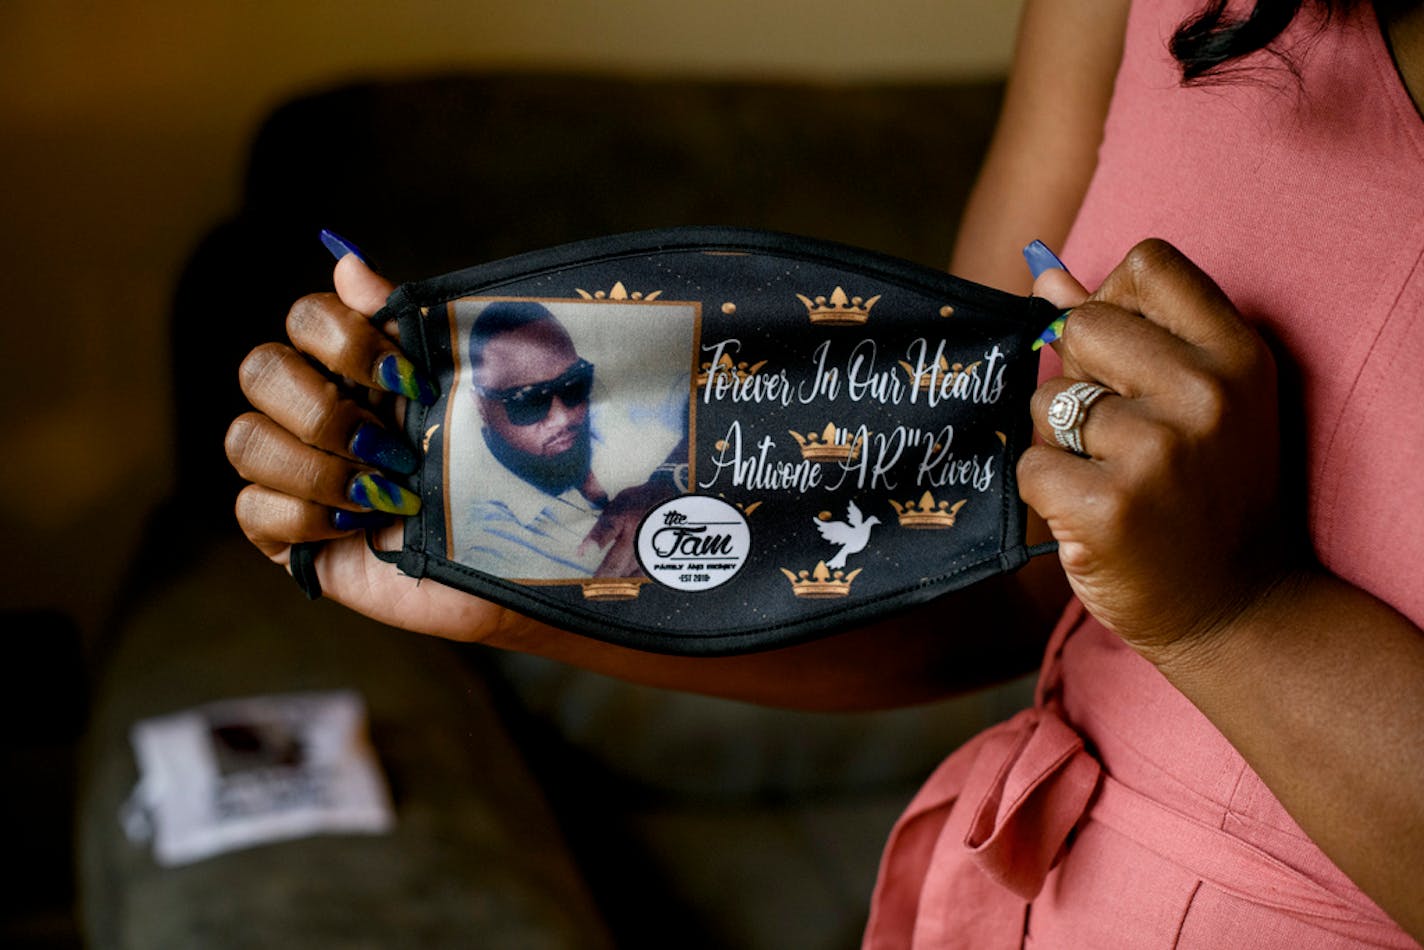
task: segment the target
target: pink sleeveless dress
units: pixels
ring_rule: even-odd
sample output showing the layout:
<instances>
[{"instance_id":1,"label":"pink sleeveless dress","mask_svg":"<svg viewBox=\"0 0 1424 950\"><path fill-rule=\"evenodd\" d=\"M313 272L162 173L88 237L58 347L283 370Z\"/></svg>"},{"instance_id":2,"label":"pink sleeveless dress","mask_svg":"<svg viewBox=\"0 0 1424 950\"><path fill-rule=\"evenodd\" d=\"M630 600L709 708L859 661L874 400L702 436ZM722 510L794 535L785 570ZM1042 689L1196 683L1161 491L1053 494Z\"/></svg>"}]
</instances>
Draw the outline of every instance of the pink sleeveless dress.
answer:
<instances>
[{"instance_id":1,"label":"pink sleeveless dress","mask_svg":"<svg viewBox=\"0 0 1424 950\"><path fill-rule=\"evenodd\" d=\"M1265 70L1243 84L1182 90L1164 42L1198 0L1136 0L1130 15L1125 49L1095 176L1062 257L1085 286L1095 287L1135 242L1152 235L1170 240L1217 279L1244 314L1276 339L1303 413L1310 532L1323 565L1424 625L1424 268L1424 126L1398 76L1370 4L1362 2L1311 41L1313 23L1297 21L1285 39L1297 43L1303 83ZM1312 843L1224 737L1150 666L1074 603L1059 623L1044 662L1035 707L971 741L942 764L900 819L885 850L864 946L869 950L897 948L1261 948L1412 947L1417 946Z\"/></svg>"}]
</instances>

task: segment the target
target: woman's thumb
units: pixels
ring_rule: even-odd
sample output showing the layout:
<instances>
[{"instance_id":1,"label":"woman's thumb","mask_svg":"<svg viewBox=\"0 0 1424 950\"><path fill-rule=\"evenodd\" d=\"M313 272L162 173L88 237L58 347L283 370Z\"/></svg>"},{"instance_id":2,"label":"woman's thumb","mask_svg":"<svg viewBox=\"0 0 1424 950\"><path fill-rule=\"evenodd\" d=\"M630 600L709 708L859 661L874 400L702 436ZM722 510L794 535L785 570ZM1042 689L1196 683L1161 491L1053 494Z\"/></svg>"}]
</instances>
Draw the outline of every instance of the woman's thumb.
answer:
<instances>
[{"instance_id":1,"label":"woman's thumb","mask_svg":"<svg viewBox=\"0 0 1424 950\"><path fill-rule=\"evenodd\" d=\"M1060 309L1069 309L1082 303L1088 296L1088 292L1069 272L1058 257L1040 241L1035 241L1024 249L1024 256L1034 276L1033 295L1047 300Z\"/></svg>"},{"instance_id":2,"label":"woman's thumb","mask_svg":"<svg viewBox=\"0 0 1424 950\"><path fill-rule=\"evenodd\" d=\"M334 272L334 284L338 295L346 306L368 316L373 315L383 307L394 286L370 268L360 250L355 245L331 231L324 230L320 233L322 242L337 261Z\"/></svg>"},{"instance_id":3,"label":"woman's thumb","mask_svg":"<svg viewBox=\"0 0 1424 950\"><path fill-rule=\"evenodd\" d=\"M364 261L353 254L345 257L337 263L334 273L335 288L339 297L346 306L368 316L373 315L384 306L387 298L394 289L394 285L373 271Z\"/></svg>"}]
</instances>

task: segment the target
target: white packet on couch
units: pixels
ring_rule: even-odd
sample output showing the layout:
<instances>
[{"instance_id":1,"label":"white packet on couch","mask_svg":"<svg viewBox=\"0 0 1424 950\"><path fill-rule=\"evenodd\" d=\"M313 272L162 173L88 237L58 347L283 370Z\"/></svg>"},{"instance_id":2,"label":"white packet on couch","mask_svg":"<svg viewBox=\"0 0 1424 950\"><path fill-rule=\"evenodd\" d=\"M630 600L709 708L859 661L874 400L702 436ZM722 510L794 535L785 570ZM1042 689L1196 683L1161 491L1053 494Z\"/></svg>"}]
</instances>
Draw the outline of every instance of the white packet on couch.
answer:
<instances>
[{"instance_id":1,"label":"white packet on couch","mask_svg":"<svg viewBox=\"0 0 1424 950\"><path fill-rule=\"evenodd\" d=\"M162 866L181 865L235 849L324 833L383 833L395 824L389 791L369 740L365 707L360 695L349 690L252 697L220 701L137 722L130 732L141 775L134 802L146 815L147 821L136 821L131 808L123 819L128 827L147 825L152 834L155 860Z\"/></svg>"}]
</instances>

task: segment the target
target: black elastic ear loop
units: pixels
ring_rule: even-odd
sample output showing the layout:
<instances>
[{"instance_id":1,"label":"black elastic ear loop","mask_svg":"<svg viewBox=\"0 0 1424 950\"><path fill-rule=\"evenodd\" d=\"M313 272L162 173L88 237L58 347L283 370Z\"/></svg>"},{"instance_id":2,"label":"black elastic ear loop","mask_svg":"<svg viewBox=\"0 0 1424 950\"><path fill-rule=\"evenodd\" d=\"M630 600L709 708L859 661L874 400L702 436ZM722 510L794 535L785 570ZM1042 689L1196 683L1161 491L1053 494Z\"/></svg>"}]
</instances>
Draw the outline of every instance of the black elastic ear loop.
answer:
<instances>
[{"instance_id":1,"label":"black elastic ear loop","mask_svg":"<svg viewBox=\"0 0 1424 950\"><path fill-rule=\"evenodd\" d=\"M303 542L292 545L289 554L289 567L294 581L309 600L316 600L322 598L322 591L315 565L315 559L324 542ZM368 531L366 537L368 549L379 559L391 563L397 563L400 558L400 553L379 550L375 545L373 532Z\"/></svg>"},{"instance_id":2,"label":"black elastic ear loop","mask_svg":"<svg viewBox=\"0 0 1424 950\"><path fill-rule=\"evenodd\" d=\"M367 548L378 559L387 563L401 563L401 552L382 550L376 546L376 530L367 530L365 537Z\"/></svg>"},{"instance_id":3,"label":"black elastic ear loop","mask_svg":"<svg viewBox=\"0 0 1424 950\"><path fill-rule=\"evenodd\" d=\"M1037 544L1028 546L1024 549L1030 559L1037 556L1045 554L1056 553L1059 546L1057 540L1053 540Z\"/></svg>"},{"instance_id":4,"label":"black elastic ear loop","mask_svg":"<svg viewBox=\"0 0 1424 950\"><path fill-rule=\"evenodd\" d=\"M321 598L322 592L318 575L315 566L315 559L324 542L303 542L292 545L289 554L289 567L293 578L308 600L315 600Z\"/></svg>"}]
</instances>

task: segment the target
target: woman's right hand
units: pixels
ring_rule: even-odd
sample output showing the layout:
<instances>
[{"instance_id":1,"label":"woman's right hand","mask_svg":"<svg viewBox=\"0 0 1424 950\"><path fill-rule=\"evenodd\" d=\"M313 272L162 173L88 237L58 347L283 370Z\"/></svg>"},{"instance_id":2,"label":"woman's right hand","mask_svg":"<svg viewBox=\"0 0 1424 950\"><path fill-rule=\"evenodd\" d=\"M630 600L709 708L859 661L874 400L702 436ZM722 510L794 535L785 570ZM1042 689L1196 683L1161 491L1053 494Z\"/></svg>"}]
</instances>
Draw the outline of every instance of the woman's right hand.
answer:
<instances>
[{"instance_id":1,"label":"woman's right hand","mask_svg":"<svg viewBox=\"0 0 1424 950\"><path fill-rule=\"evenodd\" d=\"M254 409L231 422L225 442L228 459L248 484L237 497L236 516L247 537L273 562L289 567L294 543L322 542L314 564L324 595L359 612L395 626L459 640L521 639L542 626L481 599L436 583L420 584L369 552L364 529L388 523L379 540L386 546L400 545L400 517L418 511L419 498L397 485L400 476L415 470L416 454L402 439L399 422L407 398L433 399L434 392L399 349L391 327L377 328L370 321L394 288L352 253L338 260L334 274L335 292L305 296L294 304L286 321L290 343L266 343L253 350L240 366L240 385Z\"/></svg>"}]
</instances>

